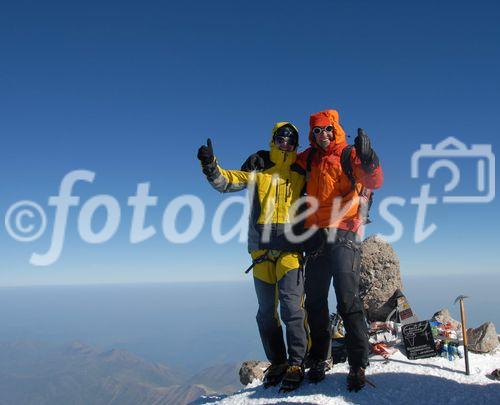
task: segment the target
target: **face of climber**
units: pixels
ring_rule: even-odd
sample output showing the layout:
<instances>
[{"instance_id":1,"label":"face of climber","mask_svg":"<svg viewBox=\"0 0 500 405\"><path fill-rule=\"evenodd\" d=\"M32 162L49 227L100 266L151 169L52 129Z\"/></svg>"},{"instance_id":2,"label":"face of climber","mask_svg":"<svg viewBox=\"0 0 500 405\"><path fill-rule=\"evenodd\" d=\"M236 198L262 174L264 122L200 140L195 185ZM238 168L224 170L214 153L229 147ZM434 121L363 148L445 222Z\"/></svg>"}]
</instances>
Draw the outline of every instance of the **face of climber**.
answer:
<instances>
[{"instance_id":1,"label":"face of climber","mask_svg":"<svg viewBox=\"0 0 500 405\"><path fill-rule=\"evenodd\" d=\"M298 136L297 131L293 128L289 126L284 126L278 130L274 136L274 143L280 150L288 152L294 151L297 145Z\"/></svg>"},{"instance_id":2,"label":"face of climber","mask_svg":"<svg viewBox=\"0 0 500 405\"><path fill-rule=\"evenodd\" d=\"M329 125L330 126L325 126L323 127L317 126L312 129L313 134L315 138L316 142L322 149L326 149L333 140L334 140L333 127Z\"/></svg>"}]
</instances>

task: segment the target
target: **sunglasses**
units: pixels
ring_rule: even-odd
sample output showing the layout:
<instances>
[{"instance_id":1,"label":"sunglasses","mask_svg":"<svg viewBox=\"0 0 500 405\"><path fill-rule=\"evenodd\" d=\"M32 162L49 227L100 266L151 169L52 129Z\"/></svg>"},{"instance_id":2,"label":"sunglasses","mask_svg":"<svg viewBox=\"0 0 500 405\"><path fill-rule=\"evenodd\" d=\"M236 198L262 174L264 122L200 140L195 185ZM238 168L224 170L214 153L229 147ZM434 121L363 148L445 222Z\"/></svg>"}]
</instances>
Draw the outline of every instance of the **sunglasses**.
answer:
<instances>
[{"instance_id":1,"label":"sunglasses","mask_svg":"<svg viewBox=\"0 0 500 405\"><path fill-rule=\"evenodd\" d=\"M287 125L285 125L277 130L275 134L275 136L290 137L298 137L298 134L296 130Z\"/></svg>"},{"instance_id":2,"label":"sunglasses","mask_svg":"<svg viewBox=\"0 0 500 405\"><path fill-rule=\"evenodd\" d=\"M295 146L295 140L291 137L278 135L274 137L275 142L279 145L286 145Z\"/></svg>"},{"instance_id":3,"label":"sunglasses","mask_svg":"<svg viewBox=\"0 0 500 405\"><path fill-rule=\"evenodd\" d=\"M319 127L320 126L312 128L312 131L314 135L318 135L322 133L323 131L328 132L332 132L333 130L333 126Z\"/></svg>"}]
</instances>

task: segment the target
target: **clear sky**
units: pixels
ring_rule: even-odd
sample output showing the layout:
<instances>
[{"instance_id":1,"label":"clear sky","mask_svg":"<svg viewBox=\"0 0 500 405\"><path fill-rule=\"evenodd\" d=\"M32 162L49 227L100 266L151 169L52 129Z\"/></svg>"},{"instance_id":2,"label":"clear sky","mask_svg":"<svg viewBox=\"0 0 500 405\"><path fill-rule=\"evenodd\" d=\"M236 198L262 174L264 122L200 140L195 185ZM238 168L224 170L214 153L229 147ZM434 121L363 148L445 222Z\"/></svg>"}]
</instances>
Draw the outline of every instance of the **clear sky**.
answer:
<instances>
[{"instance_id":1,"label":"clear sky","mask_svg":"<svg viewBox=\"0 0 500 405\"><path fill-rule=\"evenodd\" d=\"M307 146L308 115L328 107L339 110L343 126L350 135L362 126L370 135L385 171L385 185L376 194L369 233L390 233L393 228L378 215L378 203L388 196L400 196L406 200L405 206L390 209L404 223L404 237L393 245L400 257L403 274L493 273L499 271L498 246L499 208L498 199L488 204L441 204L428 208L427 222L434 222L439 229L420 245L412 242L416 208L410 202L427 180L410 178L410 157L422 143L435 144L451 135L466 143L490 144L497 153L500 122L500 4L496 1L465 2L337 1L229 1L173 2L88 1L83 3L19 1L0 5L0 216L0 285L196 280L244 280L243 270L249 263L245 245L236 241L218 246L210 237L210 220L194 242L175 246L161 235L162 210L174 198L185 193L197 195L205 202L208 220L223 197L210 188L202 175L196 156L197 147L211 136L219 160L225 168L238 168L249 153L267 147L271 128L276 121L291 120L301 129L301 150ZM56 195L63 176L74 169L86 169L97 173L94 183L78 183L73 193L81 197L81 204L96 194L111 194L121 203L122 217L117 234L107 243L92 246L82 241L76 227L79 208L71 208L64 248L60 260L47 268L29 265L30 253L48 250L55 210L47 205L49 196ZM33 200L46 209L49 226L42 239L23 244L10 238L2 222L8 208L18 200ZM157 234L147 241L133 246L127 241L132 213L126 202L140 182L151 182L150 194L158 196L158 206L148 211L147 224L156 226ZM439 194L449 176L444 174L433 181L431 190ZM471 191L475 165L466 166ZM238 211L234 208L224 224L230 224ZM185 215L178 220L181 228L185 222ZM101 215L96 216L95 227L99 226Z\"/></svg>"}]
</instances>

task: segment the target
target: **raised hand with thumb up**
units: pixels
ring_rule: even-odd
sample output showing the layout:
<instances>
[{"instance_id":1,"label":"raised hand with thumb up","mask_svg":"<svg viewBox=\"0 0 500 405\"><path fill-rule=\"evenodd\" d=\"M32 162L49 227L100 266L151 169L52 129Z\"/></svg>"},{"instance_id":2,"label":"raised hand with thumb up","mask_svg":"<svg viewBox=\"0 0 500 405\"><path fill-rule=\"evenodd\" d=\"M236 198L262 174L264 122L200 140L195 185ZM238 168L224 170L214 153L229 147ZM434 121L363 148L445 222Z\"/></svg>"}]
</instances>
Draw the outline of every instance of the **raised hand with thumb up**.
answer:
<instances>
[{"instance_id":1,"label":"raised hand with thumb up","mask_svg":"<svg viewBox=\"0 0 500 405\"><path fill-rule=\"evenodd\" d=\"M379 165L378 158L371 145L371 141L366 132L362 128L358 128L358 134L355 139L354 142L356 153L360 160L365 171L370 172Z\"/></svg>"},{"instance_id":2,"label":"raised hand with thumb up","mask_svg":"<svg viewBox=\"0 0 500 405\"><path fill-rule=\"evenodd\" d=\"M211 139L209 138L207 139L207 143L206 145L202 145L198 150L197 157L200 161L202 165L207 165L213 162L214 160L214 156Z\"/></svg>"},{"instance_id":3,"label":"raised hand with thumb up","mask_svg":"<svg viewBox=\"0 0 500 405\"><path fill-rule=\"evenodd\" d=\"M371 143L370 139L366 133L363 128L358 128L358 134L355 140L355 146L357 155L363 163L369 161L372 157L373 151L371 147Z\"/></svg>"}]
</instances>

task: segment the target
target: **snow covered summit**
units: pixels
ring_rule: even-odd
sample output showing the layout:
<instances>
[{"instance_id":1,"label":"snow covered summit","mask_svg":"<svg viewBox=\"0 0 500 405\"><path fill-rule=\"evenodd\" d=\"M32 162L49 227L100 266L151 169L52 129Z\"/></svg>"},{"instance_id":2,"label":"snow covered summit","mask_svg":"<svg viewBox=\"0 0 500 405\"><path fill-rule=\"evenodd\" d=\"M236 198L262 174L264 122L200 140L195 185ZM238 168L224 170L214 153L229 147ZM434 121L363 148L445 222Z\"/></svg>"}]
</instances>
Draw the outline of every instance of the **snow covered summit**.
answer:
<instances>
[{"instance_id":1,"label":"snow covered summit","mask_svg":"<svg viewBox=\"0 0 500 405\"><path fill-rule=\"evenodd\" d=\"M230 396L201 397L195 404L223 404L227 405L260 404L349 404L448 404L500 404L500 382L491 380L487 376L495 369L500 367L500 350L497 349L493 354L470 354L471 376L465 375L464 359L449 361L445 358L437 357L410 361L400 352L395 353L388 361L379 356L375 356L370 359L371 364L367 371L367 377L376 387L368 385L361 391L357 393L347 391L345 382L348 369L347 364L337 364L327 375L325 380L316 385L310 384L305 381L299 389L293 393L283 394L278 392L278 387L264 389L259 381L255 381L242 390Z\"/></svg>"}]
</instances>

